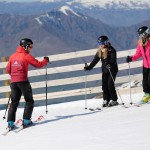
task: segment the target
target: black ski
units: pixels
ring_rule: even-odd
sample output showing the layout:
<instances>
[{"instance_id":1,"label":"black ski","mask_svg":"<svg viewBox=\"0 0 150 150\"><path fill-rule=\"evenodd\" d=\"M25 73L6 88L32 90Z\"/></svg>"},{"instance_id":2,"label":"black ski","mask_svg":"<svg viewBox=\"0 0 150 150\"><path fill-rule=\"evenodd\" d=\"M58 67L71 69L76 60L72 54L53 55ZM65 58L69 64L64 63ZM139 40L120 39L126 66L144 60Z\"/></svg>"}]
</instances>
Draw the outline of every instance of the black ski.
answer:
<instances>
[{"instance_id":1,"label":"black ski","mask_svg":"<svg viewBox=\"0 0 150 150\"><path fill-rule=\"evenodd\" d=\"M102 109L100 108L89 108L90 111L102 111Z\"/></svg>"},{"instance_id":2,"label":"black ski","mask_svg":"<svg viewBox=\"0 0 150 150\"><path fill-rule=\"evenodd\" d=\"M42 121L44 118L43 116L39 116L36 120L32 121L32 123L27 126L24 126L23 123L20 127L20 128L17 129L13 132L17 133L29 127L34 126Z\"/></svg>"},{"instance_id":3,"label":"black ski","mask_svg":"<svg viewBox=\"0 0 150 150\"><path fill-rule=\"evenodd\" d=\"M123 104L119 104L117 105L116 105L108 107L96 108L89 108L90 111L102 111L104 109L112 108L113 107L122 105L123 108L129 108L129 107Z\"/></svg>"}]
</instances>

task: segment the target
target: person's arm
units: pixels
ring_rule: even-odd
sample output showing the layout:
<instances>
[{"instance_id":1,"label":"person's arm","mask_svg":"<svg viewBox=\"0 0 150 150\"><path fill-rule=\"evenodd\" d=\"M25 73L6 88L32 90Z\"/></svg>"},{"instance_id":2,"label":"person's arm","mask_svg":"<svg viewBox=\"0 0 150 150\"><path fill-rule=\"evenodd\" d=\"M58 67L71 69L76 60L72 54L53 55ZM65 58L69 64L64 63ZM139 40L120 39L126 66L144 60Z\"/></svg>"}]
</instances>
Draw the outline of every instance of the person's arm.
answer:
<instances>
[{"instance_id":1,"label":"person's arm","mask_svg":"<svg viewBox=\"0 0 150 150\"><path fill-rule=\"evenodd\" d=\"M48 61L45 57L42 61L40 61L38 60L33 57L32 55L28 54L28 56L26 58L28 62L28 63L36 68L40 68L46 65L47 65Z\"/></svg>"},{"instance_id":2,"label":"person's arm","mask_svg":"<svg viewBox=\"0 0 150 150\"><path fill-rule=\"evenodd\" d=\"M93 69L96 64L97 64L100 59L98 56L98 54L97 52L94 58L90 64L90 65L85 66L84 68L85 70L89 70Z\"/></svg>"},{"instance_id":3,"label":"person's arm","mask_svg":"<svg viewBox=\"0 0 150 150\"><path fill-rule=\"evenodd\" d=\"M112 49L111 53L110 60L108 63L111 65L112 64L117 63L117 54L115 49Z\"/></svg>"},{"instance_id":4,"label":"person's arm","mask_svg":"<svg viewBox=\"0 0 150 150\"><path fill-rule=\"evenodd\" d=\"M136 52L132 57L131 55L132 61L134 61L138 59L142 56L141 51L141 47L139 43L138 42L137 50L136 48Z\"/></svg>"},{"instance_id":5,"label":"person's arm","mask_svg":"<svg viewBox=\"0 0 150 150\"><path fill-rule=\"evenodd\" d=\"M110 68L113 64L117 63L117 55L116 51L112 46L110 50L109 48L110 51L109 53L110 53L108 58L107 56L107 58L103 60L104 64L104 65L106 68Z\"/></svg>"},{"instance_id":6,"label":"person's arm","mask_svg":"<svg viewBox=\"0 0 150 150\"><path fill-rule=\"evenodd\" d=\"M11 74L11 63L10 58L9 60L6 67L6 72L9 74Z\"/></svg>"}]
</instances>

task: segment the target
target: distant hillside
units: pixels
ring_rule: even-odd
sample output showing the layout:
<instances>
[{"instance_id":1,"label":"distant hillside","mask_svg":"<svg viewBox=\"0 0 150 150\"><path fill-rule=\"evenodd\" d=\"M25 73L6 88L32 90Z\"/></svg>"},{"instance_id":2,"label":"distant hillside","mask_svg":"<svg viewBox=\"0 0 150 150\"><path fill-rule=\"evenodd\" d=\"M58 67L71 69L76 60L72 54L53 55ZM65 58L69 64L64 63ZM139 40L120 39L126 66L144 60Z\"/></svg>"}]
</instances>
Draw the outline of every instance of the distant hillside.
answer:
<instances>
[{"instance_id":1,"label":"distant hillside","mask_svg":"<svg viewBox=\"0 0 150 150\"><path fill-rule=\"evenodd\" d=\"M99 36L104 34L109 36L111 44L118 50L131 49L136 47L138 37L136 32L137 32L138 27L142 25L146 25L150 26L150 20L149 20L137 25L128 27L115 27L109 26L105 24L99 20L84 15L80 13L75 12L67 6L65 6L56 10L45 13L41 15L23 16L16 15L2 14L0 16L0 46L1 56L9 55L14 52L19 43L20 39L26 37L31 38L34 43L34 48L33 53L37 56L54 54L87 49L96 48L97 46L97 39Z\"/></svg>"}]
</instances>

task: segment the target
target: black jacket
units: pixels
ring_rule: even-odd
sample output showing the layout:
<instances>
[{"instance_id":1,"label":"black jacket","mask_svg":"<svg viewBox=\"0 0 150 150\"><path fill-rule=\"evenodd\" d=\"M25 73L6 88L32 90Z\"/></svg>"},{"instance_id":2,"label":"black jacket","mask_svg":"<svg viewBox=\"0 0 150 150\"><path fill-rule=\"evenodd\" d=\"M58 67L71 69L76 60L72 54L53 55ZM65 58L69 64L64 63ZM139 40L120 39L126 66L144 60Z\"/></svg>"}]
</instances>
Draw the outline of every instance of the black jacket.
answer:
<instances>
[{"instance_id":1,"label":"black jacket","mask_svg":"<svg viewBox=\"0 0 150 150\"><path fill-rule=\"evenodd\" d=\"M100 59L97 52L94 58L90 64L89 66L90 70L98 63L101 58L102 66L102 72L105 73L109 73L109 70L105 67L109 64L111 66L110 70L112 74L115 73L119 72L118 71L117 58L116 50L111 46L108 47L108 51L107 58L105 59L103 58L103 54Z\"/></svg>"}]
</instances>

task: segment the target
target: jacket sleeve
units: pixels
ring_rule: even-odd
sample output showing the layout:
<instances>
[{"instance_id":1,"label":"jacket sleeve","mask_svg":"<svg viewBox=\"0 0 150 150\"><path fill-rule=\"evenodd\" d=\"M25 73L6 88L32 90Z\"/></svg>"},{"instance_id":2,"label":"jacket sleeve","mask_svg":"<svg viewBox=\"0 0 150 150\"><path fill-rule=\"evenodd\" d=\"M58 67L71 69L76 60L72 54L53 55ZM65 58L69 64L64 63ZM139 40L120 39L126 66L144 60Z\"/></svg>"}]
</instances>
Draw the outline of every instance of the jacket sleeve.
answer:
<instances>
[{"instance_id":1,"label":"jacket sleeve","mask_svg":"<svg viewBox=\"0 0 150 150\"><path fill-rule=\"evenodd\" d=\"M46 65L47 65L48 62L47 59L42 59L44 60L40 61L34 58L32 55L28 54L28 56L26 58L29 64L35 67L36 68L40 68Z\"/></svg>"},{"instance_id":2,"label":"jacket sleeve","mask_svg":"<svg viewBox=\"0 0 150 150\"><path fill-rule=\"evenodd\" d=\"M99 59L98 54L97 52L94 58L90 64L89 67L91 69L99 62L100 58Z\"/></svg>"},{"instance_id":3,"label":"jacket sleeve","mask_svg":"<svg viewBox=\"0 0 150 150\"><path fill-rule=\"evenodd\" d=\"M6 66L6 72L9 74L11 74L11 63L10 58Z\"/></svg>"},{"instance_id":4,"label":"jacket sleeve","mask_svg":"<svg viewBox=\"0 0 150 150\"><path fill-rule=\"evenodd\" d=\"M142 56L141 51L141 47L139 43L138 42L137 50L136 48L136 52L132 57L132 61L134 61L138 59Z\"/></svg>"}]
</instances>

